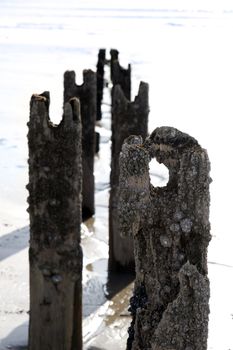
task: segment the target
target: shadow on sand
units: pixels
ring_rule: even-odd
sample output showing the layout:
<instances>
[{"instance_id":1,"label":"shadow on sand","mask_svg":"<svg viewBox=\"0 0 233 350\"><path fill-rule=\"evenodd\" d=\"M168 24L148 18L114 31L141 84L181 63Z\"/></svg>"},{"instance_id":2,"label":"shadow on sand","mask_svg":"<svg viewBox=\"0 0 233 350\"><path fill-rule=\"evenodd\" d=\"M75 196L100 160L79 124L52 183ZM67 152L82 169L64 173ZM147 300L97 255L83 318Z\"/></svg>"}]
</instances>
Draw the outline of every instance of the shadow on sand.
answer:
<instances>
[{"instance_id":1,"label":"shadow on sand","mask_svg":"<svg viewBox=\"0 0 233 350\"><path fill-rule=\"evenodd\" d=\"M0 261L1 261L11 256L28 247L29 241L29 227L27 226L20 229L15 230L11 232L0 237Z\"/></svg>"}]
</instances>

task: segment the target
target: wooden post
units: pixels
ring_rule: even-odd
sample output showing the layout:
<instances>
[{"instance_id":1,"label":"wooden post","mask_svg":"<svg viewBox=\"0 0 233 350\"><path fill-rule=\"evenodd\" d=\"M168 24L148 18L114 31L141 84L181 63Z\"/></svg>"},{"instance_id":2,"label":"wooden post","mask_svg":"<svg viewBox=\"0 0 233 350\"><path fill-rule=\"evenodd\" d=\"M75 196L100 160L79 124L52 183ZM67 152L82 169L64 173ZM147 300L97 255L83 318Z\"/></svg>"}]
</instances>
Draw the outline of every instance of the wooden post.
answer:
<instances>
[{"instance_id":1,"label":"wooden post","mask_svg":"<svg viewBox=\"0 0 233 350\"><path fill-rule=\"evenodd\" d=\"M173 128L167 127L156 128L143 144L140 137L130 137L123 145L120 160L120 171L119 212L120 232L124 235L133 237L136 268L136 278L134 294L130 301L130 308L133 318L129 333L127 350L157 349L162 350L207 350L207 344L209 303L209 283L207 275L207 248L210 238L209 209L209 187L210 179L209 175L210 165L206 151L200 147L195 139ZM169 181L166 187L153 187L150 182L149 171L149 162L154 157L169 168Z\"/></svg>"},{"instance_id":2,"label":"wooden post","mask_svg":"<svg viewBox=\"0 0 233 350\"><path fill-rule=\"evenodd\" d=\"M75 97L79 98L81 106L82 134L82 149L83 183L83 193L82 216L84 220L90 217L95 213L94 194L94 159L96 148L95 132L96 112L96 74L90 70L84 70L83 75L83 84L79 86L75 82L75 71L66 71L64 75L64 102L67 102L70 98Z\"/></svg>"},{"instance_id":3,"label":"wooden post","mask_svg":"<svg viewBox=\"0 0 233 350\"><path fill-rule=\"evenodd\" d=\"M134 102L129 102L124 95L123 91L119 85L115 86L113 90L112 115L112 138L111 161L110 189L109 212L109 270L112 271L124 270L122 271L134 270L134 259L132 239L130 238L122 238L119 229L119 222L117 209L118 203L119 170L119 156L124 139L132 134L137 135L142 135L145 139L147 135L149 106L148 105L148 92L149 88L147 83L141 82L140 85L138 95L136 97Z\"/></svg>"},{"instance_id":4,"label":"wooden post","mask_svg":"<svg viewBox=\"0 0 233 350\"><path fill-rule=\"evenodd\" d=\"M127 70L120 66L118 55L119 57L119 53L116 49L111 49L110 52L111 58L110 63L111 65L110 70L111 74L111 78L113 85L113 86L118 85L120 85L123 91L126 98L130 101L131 99L131 66L129 63Z\"/></svg>"},{"instance_id":5,"label":"wooden post","mask_svg":"<svg viewBox=\"0 0 233 350\"><path fill-rule=\"evenodd\" d=\"M30 237L29 257L30 261L30 316L29 339L29 350L53 349L60 350L67 350L82 349L82 252L80 244L82 168L81 161L81 124L78 99L73 99L64 104L64 113L62 121L57 127L49 121L49 92L38 95L33 95L31 99L28 139L29 151L29 183L27 187L29 191Z\"/></svg>"},{"instance_id":6,"label":"wooden post","mask_svg":"<svg viewBox=\"0 0 233 350\"><path fill-rule=\"evenodd\" d=\"M97 71L97 113L96 120L100 120L102 119L102 115L101 106L103 97L104 81L104 69L106 58L106 50L104 49L100 49L98 54Z\"/></svg>"}]
</instances>

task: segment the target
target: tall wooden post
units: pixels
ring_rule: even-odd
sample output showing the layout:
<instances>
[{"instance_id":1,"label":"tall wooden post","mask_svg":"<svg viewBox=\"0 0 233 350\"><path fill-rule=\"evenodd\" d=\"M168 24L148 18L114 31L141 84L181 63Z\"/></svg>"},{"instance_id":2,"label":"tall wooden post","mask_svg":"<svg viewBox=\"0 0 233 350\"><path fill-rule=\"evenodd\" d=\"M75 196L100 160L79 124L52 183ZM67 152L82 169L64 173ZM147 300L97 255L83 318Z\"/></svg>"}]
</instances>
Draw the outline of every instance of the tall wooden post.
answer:
<instances>
[{"instance_id":1,"label":"tall wooden post","mask_svg":"<svg viewBox=\"0 0 233 350\"><path fill-rule=\"evenodd\" d=\"M210 179L209 175L210 165L206 151L200 147L197 141L188 135L170 127L162 127L156 129L143 144L140 137L130 137L123 145L120 160L120 171L119 212L120 232L124 235L133 237L136 268L136 278L134 294L130 301L130 309L133 317L128 339L127 350L157 349L162 350L206 350L207 346L209 303L209 283L207 275L207 248L210 238L209 209L209 187ZM154 157L169 168L169 181L166 187L153 187L150 182L149 171L149 162Z\"/></svg>"},{"instance_id":2,"label":"tall wooden post","mask_svg":"<svg viewBox=\"0 0 233 350\"><path fill-rule=\"evenodd\" d=\"M130 101L131 99L131 66L129 63L127 69L124 68L120 65L118 55L119 57L119 53L116 49L111 49L110 52L111 58L110 63L111 81L112 79L113 86L120 85L123 91L126 98Z\"/></svg>"},{"instance_id":3,"label":"tall wooden post","mask_svg":"<svg viewBox=\"0 0 233 350\"><path fill-rule=\"evenodd\" d=\"M121 270L125 271L130 270L134 270L134 258L132 238L122 238L120 233L118 213L117 209L118 205L119 170L119 156L124 139L132 134L137 135L142 135L145 139L147 135L149 106L148 105L148 92L149 88L147 83L141 82L140 85L138 95L133 102L129 102L126 98L120 86L118 85L113 89L112 116L112 138L111 161L110 189L109 212L109 267L110 271L116 271Z\"/></svg>"},{"instance_id":4,"label":"tall wooden post","mask_svg":"<svg viewBox=\"0 0 233 350\"><path fill-rule=\"evenodd\" d=\"M60 350L82 350L82 252L80 244L82 170L81 159L81 124L78 99L73 99L64 104L64 114L60 125L56 126L49 121L49 93L44 93L40 95L33 95L31 99L28 139L29 151L29 183L27 187L29 191L30 237L29 257L30 261L30 316L29 339L29 350L53 349Z\"/></svg>"},{"instance_id":5,"label":"tall wooden post","mask_svg":"<svg viewBox=\"0 0 233 350\"><path fill-rule=\"evenodd\" d=\"M104 49L100 49L98 54L97 71L97 113L96 120L100 120L102 119L102 115L101 106L103 97L104 81L104 69L106 58L106 50Z\"/></svg>"},{"instance_id":6,"label":"tall wooden post","mask_svg":"<svg viewBox=\"0 0 233 350\"><path fill-rule=\"evenodd\" d=\"M64 75L64 102L67 102L70 98L75 97L79 98L81 106L82 134L82 156L83 178L83 191L82 216L84 220L90 217L95 213L94 192L94 159L96 148L95 132L96 112L96 74L90 70L83 70L83 85L76 85L75 78L75 71L66 71Z\"/></svg>"}]
</instances>

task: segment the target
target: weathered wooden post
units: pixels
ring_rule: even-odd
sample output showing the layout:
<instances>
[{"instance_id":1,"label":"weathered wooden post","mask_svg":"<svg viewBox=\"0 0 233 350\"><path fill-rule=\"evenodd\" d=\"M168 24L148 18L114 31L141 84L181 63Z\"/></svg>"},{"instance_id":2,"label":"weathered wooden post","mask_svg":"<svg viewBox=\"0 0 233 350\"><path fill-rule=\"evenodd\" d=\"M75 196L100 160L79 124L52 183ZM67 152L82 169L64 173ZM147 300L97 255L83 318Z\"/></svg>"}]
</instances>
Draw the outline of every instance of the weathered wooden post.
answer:
<instances>
[{"instance_id":1,"label":"weathered wooden post","mask_svg":"<svg viewBox=\"0 0 233 350\"><path fill-rule=\"evenodd\" d=\"M123 145L120 160L120 173L119 210L120 232L126 236L133 235L136 267L136 281L130 308L133 318L129 333L127 350L151 349L158 350L207 350L207 344L209 303L209 283L207 275L207 248L210 238L209 209L209 187L210 179L209 175L210 165L206 151L200 147L195 139L173 128L167 127L156 128L144 144L140 137L130 137ZM150 182L149 171L149 162L154 157L169 168L169 181L166 187L153 187Z\"/></svg>"},{"instance_id":2,"label":"weathered wooden post","mask_svg":"<svg viewBox=\"0 0 233 350\"><path fill-rule=\"evenodd\" d=\"M127 70L120 66L118 55L119 57L119 53L116 49L111 49L110 52L111 59L110 62L110 66L111 78L113 85L113 86L118 85L120 85L124 93L126 98L130 101L131 99L131 66L129 63Z\"/></svg>"},{"instance_id":3,"label":"weathered wooden post","mask_svg":"<svg viewBox=\"0 0 233 350\"><path fill-rule=\"evenodd\" d=\"M141 82L139 88L138 96L136 96L134 102L129 102L126 98L120 86L118 85L113 89L112 114L112 138L111 161L110 188L109 213L109 270L112 271L124 270L122 271L134 270L134 259L132 237L122 238L119 229L119 221L117 208L118 206L119 169L119 156L124 139L132 134L141 135L145 138L147 136L149 108L148 103L148 93L149 87L147 83Z\"/></svg>"},{"instance_id":4,"label":"weathered wooden post","mask_svg":"<svg viewBox=\"0 0 233 350\"><path fill-rule=\"evenodd\" d=\"M67 350L82 349L82 252L80 244L81 204L82 167L81 158L81 124L78 99L73 99L64 104L64 117L58 126L53 125L49 119L49 93L44 93L40 95L33 95L31 99L28 139L29 151L29 183L27 187L29 191L30 237L29 257L30 261L30 311L29 350L53 349L60 350Z\"/></svg>"},{"instance_id":5,"label":"weathered wooden post","mask_svg":"<svg viewBox=\"0 0 233 350\"><path fill-rule=\"evenodd\" d=\"M83 70L83 85L76 85L75 78L75 71L66 71L64 75L64 103L68 101L70 98L75 97L79 98L81 106L82 134L82 156L83 178L83 190L82 216L84 220L90 217L95 213L94 194L94 159L96 148L95 132L96 112L96 74L90 70Z\"/></svg>"},{"instance_id":6,"label":"weathered wooden post","mask_svg":"<svg viewBox=\"0 0 233 350\"><path fill-rule=\"evenodd\" d=\"M101 106L103 97L104 81L104 69L106 58L106 50L104 49L100 49L98 54L97 71L97 111L96 120L100 120L102 119L102 115Z\"/></svg>"}]
</instances>

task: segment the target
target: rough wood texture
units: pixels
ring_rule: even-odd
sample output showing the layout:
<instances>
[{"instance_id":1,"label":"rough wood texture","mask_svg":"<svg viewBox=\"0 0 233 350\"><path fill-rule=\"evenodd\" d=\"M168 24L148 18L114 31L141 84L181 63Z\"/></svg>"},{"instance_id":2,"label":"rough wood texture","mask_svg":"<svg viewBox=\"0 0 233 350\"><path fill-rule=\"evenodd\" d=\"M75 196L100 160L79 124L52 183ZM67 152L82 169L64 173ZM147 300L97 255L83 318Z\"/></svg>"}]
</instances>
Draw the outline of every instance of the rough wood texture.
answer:
<instances>
[{"instance_id":1,"label":"rough wood texture","mask_svg":"<svg viewBox=\"0 0 233 350\"><path fill-rule=\"evenodd\" d=\"M97 114L96 118L97 120L101 120L102 119L102 115L101 106L103 97L104 81L104 69L106 58L106 50L104 49L100 49L98 54L97 71Z\"/></svg>"},{"instance_id":2,"label":"rough wood texture","mask_svg":"<svg viewBox=\"0 0 233 350\"><path fill-rule=\"evenodd\" d=\"M120 85L125 96L130 102L131 99L131 66L129 63L127 69L125 69L120 65L119 60L119 53L116 49L111 49L110 52L111 57L110 64L110 73L113 86Z\"/></svg>"},{"instance_id":3,"label":"rough wood texture","mask_svg":"<svg viewBox=\"0 0 233 350\"><path fill-rule=\"evenodd\" d=\"M134 294L130 302L130 308L132 315L132 323L130 328L127 349L138 350L150 349L157 350L207 350L207 344L209 304L209 283L207 275L207 248L210 238L209 209L209 187L210 179L209 175L210 165L206 151L200 147L197 141L188 135L169 127L161 127L156 129L144 143L140 137L130 137L123 145L120 160L120 191L119 210L120 232L128 237L133 235L136 267L136 278ZM150 184L149 169L149 161L155 157L159 163L165 164L169 170L169 181L166 187L155 188Z\"/></svg>"},{"instance_id":4,"label":"rough wood texture","mask_svg":"<svg viewBox=\"0 0 233 350\"><path fill-rule=\"evenodd\" d=\"M123 271L134 270L134 259L132 238L122 238L119 229L119 222L117 209L118 203L119 170L119 156L124 139L132 134L137 135L142 135L145 139L147 135L149 106L148 105L148 84L141 82L139 88L139 93L134 102L129 102L126 98L120 86L118 84L113 90L112 115L112 138L111 161L110 189L109 212L109 267L110 271L125 270Z\"/></svg>"},{"instance_id":5,"label":"rough wood texture","mask_svg":"<svg viewBox=\"0 0 233 350\"><path fill-rule=\"evenodd\" d=\"M82 156L83 178L83 191L82 216L84 220L90 217L95 213L94 192L94 159L96 148L95 130L96 114L96 74L90 70L84 70L83 75L83 85L76 85L75 78L75 71L66 71L64 75L64 102L68 102L71 97L76 97L80 100L81 108L82 132Z\"/></svg>"},{"instance_id":6,"label":"rough wood texture","mask_svg":"<svg viewBox=\"0 0 233 350\"><path fill-rule=\"evenodd\" d=\"M61 123L57 127L49 121L49 93L44 93L40 95L33 95L31 100L28 138L29 152L29 183L27 187L29 191L30 237L29 257L30 261L30 311L29 350L53 349L60 350L82 350L82 252L80 244L82 170L81 161L81 124L78 99L73 99L64 105L64 115Z\"/></svg>"}]
</instances>

